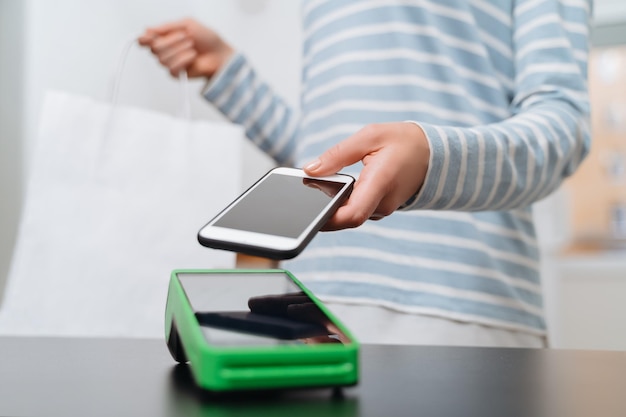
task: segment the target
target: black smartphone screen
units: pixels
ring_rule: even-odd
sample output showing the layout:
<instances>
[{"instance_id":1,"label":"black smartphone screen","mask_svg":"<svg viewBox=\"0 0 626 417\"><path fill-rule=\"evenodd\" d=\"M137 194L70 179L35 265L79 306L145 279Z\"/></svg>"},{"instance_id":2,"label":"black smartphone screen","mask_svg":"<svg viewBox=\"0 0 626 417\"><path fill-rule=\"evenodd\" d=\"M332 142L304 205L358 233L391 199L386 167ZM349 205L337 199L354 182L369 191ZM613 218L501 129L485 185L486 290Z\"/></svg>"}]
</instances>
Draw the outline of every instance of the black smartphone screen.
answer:
<instances>
[{"instance_id":1,"label":"black smartphone screen","mask_svg":"<svg viewBox=\"0 0 626 417\"><path fill-rule=\"evenodd\" d=\"M282 272L238 273L178 273L178 277L205 337L210 344L225 347L248 346L261 346L285 344L348 343L347 337L313 301L288 275Z\"/></svg>"},{"instance_id":2,"label":"black smartphone screen","mask_svg":"<svg viewBox=\"0 0 626 417\"><path fill-rule=\"evenodd\" d=\"M248 311L228 311L224 312L197 312L195 315L200 325L203 326L221 329L286 340L301 339L328 335L328 331L322 323L314 323L292 318L286 315L259 314Z\"/></svg>"},{"instance_id":3,"label":"black smartphone screen","mask_svg":"<svg viewBox=\"0 0 626 417\"><path fill-rule=\"evenodd\" d=\"M314 179L305 179L295 176L272 174L263 180L250 192L234 205L228 208L227 212L213 224L216 226L291 238L298 238L324 208L337 194L345 184L336 182Z\"/></svg>"}]
</instances>

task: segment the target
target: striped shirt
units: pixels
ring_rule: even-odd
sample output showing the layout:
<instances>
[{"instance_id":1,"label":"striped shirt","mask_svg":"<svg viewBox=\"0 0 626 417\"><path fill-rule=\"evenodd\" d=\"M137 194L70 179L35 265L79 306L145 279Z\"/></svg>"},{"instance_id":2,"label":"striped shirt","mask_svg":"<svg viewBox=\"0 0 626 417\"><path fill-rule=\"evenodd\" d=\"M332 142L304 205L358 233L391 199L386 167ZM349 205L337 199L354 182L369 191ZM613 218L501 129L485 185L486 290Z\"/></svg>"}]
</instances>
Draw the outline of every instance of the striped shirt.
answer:
<instances>
[{"instance_id":1,"label":"striped shirt","mask_svg":"<svg viewBox=\"0 0 626 417\"><path fill-rule=\"evenodd\" d=\"M423 186L407 208L377 222L367 222L359 228L337 232L320 233L299 257L283 264L323 300L376 305L403 312L429 315L545 335L539 268L539 254L530 205L553 191L575 170L589 149L587 67L590 3L585 0L378 0L356 1L305 1L303 8L304 39L301 106L298 112L288 106L260 79L244 56L237 53L209 83L203 94L231 120L245 126L247 137L282 165L301 166L369 123L416 121L426 133L431 150L429 167ZM342 171L357 176L361 166L357 164Z\"/></svg>"}]
</instances>

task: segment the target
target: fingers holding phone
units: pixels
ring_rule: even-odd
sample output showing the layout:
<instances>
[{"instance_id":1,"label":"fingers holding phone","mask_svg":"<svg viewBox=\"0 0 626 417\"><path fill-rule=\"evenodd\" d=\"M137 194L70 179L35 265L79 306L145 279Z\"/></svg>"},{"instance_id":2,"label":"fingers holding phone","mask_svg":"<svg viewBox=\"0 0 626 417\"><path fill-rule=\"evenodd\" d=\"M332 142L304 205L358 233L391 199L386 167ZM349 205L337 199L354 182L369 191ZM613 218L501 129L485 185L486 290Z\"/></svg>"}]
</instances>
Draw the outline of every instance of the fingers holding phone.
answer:
<instances>
[{"instance_id":1,"label":"fingers holding phone","mask_svg":"<svg viewBox=\"0 0 626 417\"><path fill-rule=\"evenodd\" d=\"M368 125L353 135L324 152L319 158L304 167L305 172L313 177L327 175L337 172L347 166L362 161L363 168L347 203L339 208L323 229L327 231L358 227L368 220L379 220L391 214L419 191L425 181L431 154L429 142L422 128L415 123L409 122L399 122Z\"/></svg>"}]
</instances>

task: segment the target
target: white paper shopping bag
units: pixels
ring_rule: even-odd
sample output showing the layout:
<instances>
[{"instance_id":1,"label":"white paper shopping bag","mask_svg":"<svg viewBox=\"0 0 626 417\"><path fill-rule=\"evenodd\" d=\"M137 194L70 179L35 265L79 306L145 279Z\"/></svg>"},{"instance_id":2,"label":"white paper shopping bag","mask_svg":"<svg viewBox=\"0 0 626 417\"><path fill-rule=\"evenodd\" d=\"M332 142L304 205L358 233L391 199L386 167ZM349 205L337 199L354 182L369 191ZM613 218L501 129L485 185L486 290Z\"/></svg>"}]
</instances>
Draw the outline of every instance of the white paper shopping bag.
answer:
<instances>
[{"instance_id":1,"label":"white paper shopping bag","mask_svg":"<svg viewBox=\"0 0 626 417\"><path fill-rule=\"evenodd\" d=\"M174 268L231 268L235 262L234 254L205 248L197 244L197 230L238 195L240 188L240 150L243 133L241 128L230 124L187 121L152 111L97 102L89 98L56 92L47 95L43 108L39 136L13 261L0 316L0 333L7 334L162 337L164 312L169 274Z\"/></svg>"}]
</instances>

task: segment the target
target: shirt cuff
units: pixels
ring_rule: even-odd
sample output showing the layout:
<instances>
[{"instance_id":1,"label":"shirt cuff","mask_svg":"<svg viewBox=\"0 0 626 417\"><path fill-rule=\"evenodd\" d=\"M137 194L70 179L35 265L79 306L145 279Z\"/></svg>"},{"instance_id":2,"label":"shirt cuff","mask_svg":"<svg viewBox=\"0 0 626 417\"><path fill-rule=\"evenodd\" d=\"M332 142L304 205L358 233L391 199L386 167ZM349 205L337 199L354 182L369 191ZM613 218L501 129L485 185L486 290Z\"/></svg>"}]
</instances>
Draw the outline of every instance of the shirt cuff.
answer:
<instances>
[{"instance_id":1,"label":"shirt cuff","mask_svg":"<svg viewBox=\"0 0 626 417\"><path fill-rule=\"evenodd\" d=\"M443 162L447 153L446 147L442 138L442 133L437 127L427 124L410 121L410 123L414 123L420 127L425 134L430 150L429 162L424 182L418 191L403 204L397 209L403 211L436 208L437 198L443 171Z\"/></svg>"},{"instance_id":2,"label":"shirt cuff","mask_svg":"<svg viewBox=\"0 0 626 417\"><path fill-rule=\"evenodd\" d=\"M242 73L245 72L248 66L246 58L240 53L236 52L207 82L202 91L202 95L209 101L215 103L223 97L232 94L232 88L235 84L235 80L241 77Z\"/></svg>"}]
</instances>

